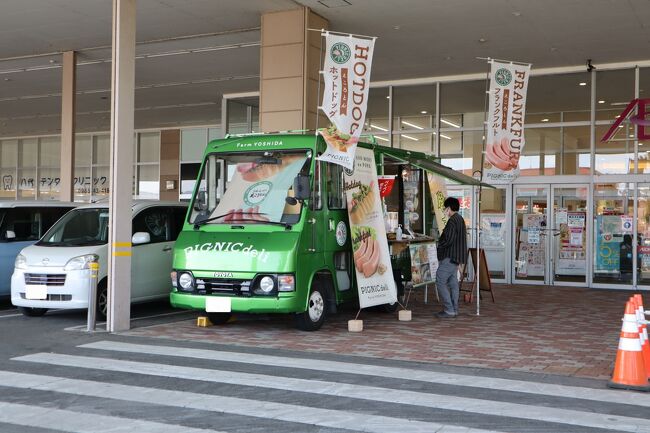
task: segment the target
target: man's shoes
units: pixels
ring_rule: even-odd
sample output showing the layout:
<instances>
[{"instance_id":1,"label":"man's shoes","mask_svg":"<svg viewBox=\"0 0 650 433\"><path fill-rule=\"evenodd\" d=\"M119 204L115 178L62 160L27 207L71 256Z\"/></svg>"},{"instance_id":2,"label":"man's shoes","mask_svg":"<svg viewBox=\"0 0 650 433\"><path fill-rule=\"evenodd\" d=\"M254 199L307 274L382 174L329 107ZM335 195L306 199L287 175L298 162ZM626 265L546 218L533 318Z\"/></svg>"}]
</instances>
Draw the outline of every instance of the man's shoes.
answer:
<instances>
[{"instance_id":1,"label":"man's shoes","mask_svg":"<svg viewBox=\"0 0 650 433\"><path fill-rule=\"evenodd\" d=\"M455 315L449 314L444 311L441 311L437 313L436 312L435 317L440 318L454 318L457 316Z\"/></svg>"}]
</instances>

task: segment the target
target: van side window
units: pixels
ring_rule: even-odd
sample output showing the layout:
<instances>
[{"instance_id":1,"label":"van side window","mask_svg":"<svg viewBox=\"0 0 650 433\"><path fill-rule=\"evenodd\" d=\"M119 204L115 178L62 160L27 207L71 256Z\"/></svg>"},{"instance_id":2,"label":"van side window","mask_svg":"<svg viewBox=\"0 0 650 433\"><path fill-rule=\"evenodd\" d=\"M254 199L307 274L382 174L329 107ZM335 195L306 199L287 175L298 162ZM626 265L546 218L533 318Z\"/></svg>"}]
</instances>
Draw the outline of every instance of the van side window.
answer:
<instances>
[{"instance_id":1,"label":"van side window","mask_svg":"<svg viewBox=\"0 0 650 433\"><path fill-rule=\"evenodd\" d=\"M151 243L166 242L171 234L171 228L168 208L162 207L152 207L142 211L133 219L132 232L133 234L137 232L145 232L149 233L151 239Z\"/></svg>"},{"instance_id":2,"label":"van side window","mask_svg":"<svg viewBox=\"0 0 650 433\"><path fill-rule=\"evenodd\" d=\"M322 201L321 178L321 171L323 162L316 160L314 162L315 166L313 182L312 197L310 207L313 210L318 210L322 209Z\"/></svg>"},{"instance_id":3,"label":"van side window","mask_svg":"<svg viewBox=\"0 0 650 433\"><path fill-rule=\"evenodd\" d=\"M39 239L41 234L42 218L39 208L28 208L14 208L8 211L3 224L3 229L1 235L2 240L6 240L6 231L10 230L15 233L15 237L12 241L35 241Z\"/></svg>"},{"instance_id":4,"label":"van side window","mask_svg":"<svg viewBox=\"0 0 650 433\"><path fill-rule=\"evenodd\" d=\"M345 195L343 185L343 168L341 165L328 163L326 164L328 173L326 177L327 181L328 205L328 209L345 209L346 207Z\"/></svg>"},{"instance_id":5,"label":"van side window","mask_svg":"<svg viewBox=\"0 0 650 433\"><path fill-rule=\"evenodd\" d=\"M183 227L185 220L187 209L183 207L174 207L171 209L172 215L172 220L170 236L169 241L175 241Z\"/></svg>"}]
</instances>

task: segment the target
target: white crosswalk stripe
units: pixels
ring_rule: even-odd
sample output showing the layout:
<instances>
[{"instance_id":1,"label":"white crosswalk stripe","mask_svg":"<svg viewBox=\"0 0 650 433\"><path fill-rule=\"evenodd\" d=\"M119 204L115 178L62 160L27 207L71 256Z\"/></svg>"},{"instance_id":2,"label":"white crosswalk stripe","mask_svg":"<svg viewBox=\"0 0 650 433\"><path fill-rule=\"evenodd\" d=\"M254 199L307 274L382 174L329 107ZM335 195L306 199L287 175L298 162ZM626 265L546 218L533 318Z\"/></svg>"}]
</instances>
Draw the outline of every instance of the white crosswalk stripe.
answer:
<instances>
[{"instance_id":1,"label":"white crosswalk stripe","mask_svg":"<svg viewBox=\"0 0 650 433\"><path fill-rule=\"evenodd\" d=\"M479 399L390 389L315 380L300 379L190 367L80 356L41 353L14 358L17 360L72 367L113 371L231 384L346 397L376 401L414 405L438 409L459 410L488 415L494 415L561 423L596 428L606 428L637 433L639 426L650 432L650 420L644 419L589 413L572 410L533 406L514 403L488 401ZM0 371L0 383L5 383L4 377Z\"/></svg>"},{"instance_id":2,"label":"white crosswalk stripe","mask_svg":"<svg viewBox=\"0 0 650 433\"><path fill-rule=\"evenodd\" d=\"M212 424L190 424L201 428L177 425L185 420L181 417L133 419L134 414L119 416L107 409L108 416L85 412L83 404L75 403L90 399L174 410L178 413L193 412L195 417L203 417L202 412L239 417L252 420L258 430L265 431L264 423L276 422L269 431L279 431L277 425L290 425L299 432L301 425L319 429L330 429L376 433L496 433L500 431L514 431L512 425L535 422L527 431L587 431L603 429L630 432L650 432L649 395L609 390L471 375L443 373L418 368L409 368L350 362L294 357L184 347L101 341L78 346L84 354L37 353L11 358L24 372L0 370L0 388L20 391L16 401L7 401L12 392L0 392L0 423L29 427L52 429L68 433L140 432L163 433L171 432L208 433ZM31 392L48 395L47 400L25 403L24 395ZM75 401L73 407L51 405L49 398ZM330 373L346 374L356 379L349 383ZM225 395L204 383L228 387ZM114 429L100 430L91 418L110 426ZM183 383L181 388L166 389L166 379L171 383ZM406 386L392 388L389 384L396 378ZM206 361L214 361L215 365L206 367ZM611 411L607 405L619 405ZM104 378L117 378L105 383ZM287 401L273 400L279 396ZM482 417L489 421L483 426ZM141 382L134 386L134 378Z\"/></svg>"},{"instance_id":3,"label":"white crosswalk stripe","mask_svg":"<svg viewBox=\"0 0 650 433\"><path fill-rule=\"evenodd\" d=\"M489 433L491 431L408 420L350 412L329 410L230 397L215 396L204 394L156 389L125 385L107 384L97 382L0 371L0 383L5 386L107 398L136 402L152 403L169 406L175 406L210 411L215 411L301 423L307 423L318 426L376 433L394 433L400 431L406 431L416 433Z\"/></svg>"},{"instance_id":4,"label":"white crosswalk stripe","mask_svg":"<svg viewBox=\"0 0 650 433\"><path fill-rule=\"evenodd\" d=\"M126 352L231 362L244 363L257 365L283 367L295 369L310 369L329 372L386 377L415 381L509 391L531 394L574 398L611 403L630 404L630 396L619 391L552 384L487 377L464 375L366 364L362 365L337 361L318 360L302 358L291 358L245 353L220 351L190 348L103 341L78 346L78 347L113 351ZM634 405L650 407L650 394L638 394L634 400Z\"/></svg>"},{"instance_id":5,"label":"white crosswalk stripe","mask_svg":"<svg viewBox=\"0 0 650 433\"><path fill-rule=\"evenodd\" d=\"M219 431L193 428L147 421L136 420L95 414L86 414L78 412L19 404L0 402L0 422L23 426L45 428L70 433L131 433L136 432L159 433L176 433L180 432L187 433L220 433Z\"/></svg>"}]
</instances>

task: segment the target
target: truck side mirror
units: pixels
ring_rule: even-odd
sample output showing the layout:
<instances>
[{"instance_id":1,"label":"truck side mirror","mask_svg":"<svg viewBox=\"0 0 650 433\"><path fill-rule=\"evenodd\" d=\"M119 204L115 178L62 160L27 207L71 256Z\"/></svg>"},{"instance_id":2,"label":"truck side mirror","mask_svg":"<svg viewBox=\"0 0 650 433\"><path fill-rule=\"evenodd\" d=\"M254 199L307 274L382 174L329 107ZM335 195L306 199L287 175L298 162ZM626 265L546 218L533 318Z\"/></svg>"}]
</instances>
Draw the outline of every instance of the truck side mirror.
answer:
<instances>
[{"instance_id":1,"label":"truck side mirror","mask_svg":"<svg viewBox=\"0 0 650 433\"><path fill-rule=\"evenodd\" d=\"M311 193L310 188L310 179L308 175L304 174L298 174L294 180L293 191L294 189L294 196L296 200L302 201L310 198Z\"/></svg>"},{"instance_id":2,"label":"truck side mirror","mask_svg":"<svg viewBox=\"0 0 650 433\"><path fill-rule=\"evenodd\" d=\"M207 201L206 192L204 191L199 191L197 195L196 199L194 203L194 210L199 211L205 211L207 208Z\"/></svg>"},{"instance_id":3,"label":"truck side mirror","mask_svg":"<svg viewBox=\"0 0 650 433\"><path fill-rule=\"evenodd\" d=\"M8 240L13 240L17 237L16 236L15 232L11 230L7 230L5 234L5 238Z\"/></svg>"}]
</instances>

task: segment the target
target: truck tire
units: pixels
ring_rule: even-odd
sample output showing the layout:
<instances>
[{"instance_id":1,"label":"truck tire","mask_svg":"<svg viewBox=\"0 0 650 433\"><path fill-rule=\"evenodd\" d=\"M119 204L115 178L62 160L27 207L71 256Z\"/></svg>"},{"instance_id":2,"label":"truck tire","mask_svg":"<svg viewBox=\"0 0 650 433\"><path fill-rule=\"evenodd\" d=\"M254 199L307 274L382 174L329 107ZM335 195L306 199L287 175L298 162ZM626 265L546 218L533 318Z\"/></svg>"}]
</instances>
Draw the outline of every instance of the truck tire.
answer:
<instances>
[{"instance_id":1,"label":"truck tire","mask_svg":"<svg viewBox=\"0 0 650 433\"><path fill-rule=\"evenodd\" d=\"M47 308L38 308L22 307L18 307L19 312L25 316L30 317L39 317L44 315L48 310Z\"/></svg>"},{"instance_id":2,"label":"truck tire","mask_svg":"<svg viewBox=\"0 0 650 433\"><path fill-rule=\"evenodd\" d=\"M319 329L324 322L326 316L327 306L326 295L323 289L319 286L313 284L310 294L306 311L295 314L295 324L298 329L305 331L315 331Z\"/></svg>"},{"instance_id":3,"label":"truck tire","mask_svg":"<svg viewBox=\"0 0 650 433\"><path fill-rule=\"evenodd\" d=\"M231 317L231 313L206 313L210 321L213 325L222 325L228 322L228 321Z\"/></svg>"}]
</instances>

